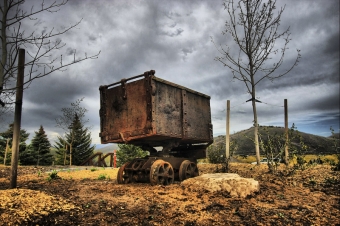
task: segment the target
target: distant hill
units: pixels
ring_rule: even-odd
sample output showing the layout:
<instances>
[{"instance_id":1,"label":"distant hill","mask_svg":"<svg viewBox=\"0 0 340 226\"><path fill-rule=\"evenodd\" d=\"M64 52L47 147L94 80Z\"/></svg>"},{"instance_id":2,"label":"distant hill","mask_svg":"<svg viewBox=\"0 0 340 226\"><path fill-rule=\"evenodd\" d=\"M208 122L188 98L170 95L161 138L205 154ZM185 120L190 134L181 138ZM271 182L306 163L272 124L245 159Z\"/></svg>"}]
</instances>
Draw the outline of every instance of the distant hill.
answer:
<instances>
[{"instance_id":1,"label":"distant hill","mask_svg":"<svg viewBox=\"0 0 340 226\"><path fill-rule=\"evenodd\" d=\"M332 148L333 144L333 140L332 137L325 137L304 133L299 131L299 133L302 137L305 144L309 147L309 152L305 154L334 154L335 152L334 148ZM255 155L255 151L254 142L250 139L253 139L254 135L254 126L246 130L243 130L234 134L230 135L230 140L235 140L238 145L237 155ZM264 126L260 126L259 131L262 136L264 140L267 135L264 129L268 129L270 135L279 134L284 134L284 127ZM214 145L222 143L225 147L225 135L221 135L214 138ZM297 144L300 142L297 140L293 140L292 143Z\"/></svg>"},{"instance_id":2,"label":"distant hill","mask_svg":"<svg viewBox=\"0 0 340 226\"><path fill-rule=\"evenodd\" d=\"M113 150L117 150L119 149L117 144L104 144L106 145L100 144L96 144L96 149L95 147L94 153L99 152L101 152L105 154L111 152L113 152ZM51 147L50 151L52 155L56 155L56 153L57 149L53 147Z\"/></svg>"},{"instance_id":3,"label":"distant hill","mask_svg":"<svg viewBox=\"0 0 340 226\"><path fill-rule=\"evenodd\" d=\"M335 138L340 139L340 133L335 133L332 135L328 137L330 138Z\"/></svg>"},{"instance_id":4,"label":"distant hill","mask_svg":"<svg viewBox=\"0 0 340 226\"><path fill-rule=\"evenodd\" d=\"M334 136L325 137L299 132L299 133L303 138L304 143L310 147L310 152L307 154L334 154L335 152L334 148L332 148L333 144L333 137L339 139L339 133L334 134ZM249 138L253 139L254 133L254 129L252 126L251 128L237 132L229 136L231 140L236 140L238 146L238 150L236 155L255 155L255 151L254 144ZM117 144L107 144L103 145L101 144L97 144L94 153L98 152L102 152L104 154L112 152L119 149ZM259 130L263 137L267 136L266 135L263 128L266 128L273 136L275 133L280 134L284 134L284 127L264 126L260 126ZM225 135L221 135L217 137L214 137L214 141L213 145L219 145L221 142L225 149ZM51 148L51 154L55 155L56 148Z\"/></svg>"},{"instance_id":5,"label":"distant hill","mask_svg":"<svg viewBox=\"0 0 340 226\"><path fill-rule=\"evenodd\" d=\"M105 145L96 145L96 150L95 148L94 153L98 152L102 152L103 154L110 153L111 151L111 154L114 150L118 150L119 149L117 144L107 144Z\"/></svg>"}]
</instances>

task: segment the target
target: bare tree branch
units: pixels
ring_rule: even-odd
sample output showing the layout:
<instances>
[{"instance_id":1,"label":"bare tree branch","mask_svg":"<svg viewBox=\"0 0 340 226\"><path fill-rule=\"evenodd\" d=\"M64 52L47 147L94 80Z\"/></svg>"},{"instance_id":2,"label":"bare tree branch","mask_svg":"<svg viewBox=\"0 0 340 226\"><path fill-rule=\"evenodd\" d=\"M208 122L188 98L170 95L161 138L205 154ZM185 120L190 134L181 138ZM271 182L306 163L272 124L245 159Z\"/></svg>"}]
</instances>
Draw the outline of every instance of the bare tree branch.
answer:
<instances>
[{"instance_id":1,"label":"bare tree branch","mask_svg":"<svg viewBox=\"0 0 340 226\"><path fill-rule=\"evenodd\" d=\"M230 36L239 50L237 55L232 53L229 45L223 46L221 45L217 46L212 38L212 41L220 54L220 56L215 57L215 60L221 62L224 67L228 67L231 71L233 75L233 79L244 82L248 92L251 96L253 109L255 132L254 131L256 155L258 165L260 160L259 149L259 144L257 134L258 123L256 109L256 85L265 79L272 81L289 73L298 63L301 57L300 50L297 50L297 56L291 66L282 72L278 72L278 68L282 65L283 61L290 39L289 27L281 33L277 31L280 25L281 16L285 7L280 8L275 15L276 5L276 0L270 0L266 1L258 0L238 0L236 5L235 0L226 0L224 3L225 10L227 10L229 17L225 24L225 29L221 34ZM283 47L277 48L276 40L284 39Z\"/></svg>"},{"instance_id":2,"label":"bare tree branch","mask_svg":"<svg viewBox=\"0 0 340 226\"><path fill-rule=\"evenodd\" d=\"M47 76L56 71L65 71L68 66L90 59L97 59L101 51L93 55L87 56L87 52L83 57L76 57L76 49L74 52L72 60L66 62L62 55L56 56L55 52L62 49L66 44L59 38L79 25L82 21L82 18L77 22L58 31L53 27L48 30L44 29L40 34L37 31L27 32L21 22L28 20L35 20L34 26L38 26L41 22L36 16L44 12L51 13L55 13L68 3L68 0L57 0L47 4L42 0L40 5L35 5L28 11L24 11L22 7L25 1L23 0L0 0L3 4L0 4L0 9L2 13L0 28L1 28L1 44L0 81L0 97L1 103L5 103L8 108L12 101L12 97L16 89L15 81L18 68L16 64L19 48L25 48L27 56L25 64L26 72L25 77L24 88L26 89L35 80Z\"/></svg>"}]
</instances>

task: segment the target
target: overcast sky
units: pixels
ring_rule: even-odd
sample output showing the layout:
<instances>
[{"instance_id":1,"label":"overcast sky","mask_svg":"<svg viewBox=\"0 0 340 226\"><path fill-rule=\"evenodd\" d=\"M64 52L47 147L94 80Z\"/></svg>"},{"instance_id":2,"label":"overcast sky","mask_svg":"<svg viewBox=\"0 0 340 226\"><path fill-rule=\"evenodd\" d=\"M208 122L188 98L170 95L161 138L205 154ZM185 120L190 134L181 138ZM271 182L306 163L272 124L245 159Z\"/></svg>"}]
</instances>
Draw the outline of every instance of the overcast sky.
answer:
<instances>
[{"instance_id":1,"label":"overcast sky","mask_svg":"<svg viewBox=\"0 0 340 226\"><path fill-rule=\"evenodd\" d=\"M69 67L67 71L55 73L49 76L34 81L24 93L22 127L31 134L30 140L42 124L52 143L62 131L55 126L55 118L61 115L61 108L70 107L70 103L84 97L82 106L88 109L87 117L91 128L93 143L100 143L99 135L99 86L109 84L154 69L157 77L179 84L211 96L211 109L214 136L225 134L226 101L231 100L231 112L230 127L231 133L250 128L253 123L251 102L244 102L251 98L242 82L232 80L231 71L213 59L220 54L212 42L211 37L218 46L227 44L236 51L237 47L229 36L221 35L228 15L220 0L191 1L145 0L134 1L118 0L71 0L68 4L60 9L58 13L37 15L39 23L23 23L26 29L39 31L52 27L56 29L76 23L82 18L82 22L73 30L60 37L67 45L56 54L70 55L75 48L80 57L85 52L89 55L102 51L97 60L89 60ZM257 99L263 102L257 105L259 125L284 126L284 99L288 99L289 127L294 123L300 131L323 136L330 136L330 126L339 132L339 0L278 0L278 8L286 4L281 20L280 31L290 28L291 40L281 69L289 68L297 55L296 49L300 49L302 57L298 66L285 76L272 82L264 80L257 88ZM13 116L9 116L1 125L0 131L4 131L13 120ZM38 1L29 1L23 6L30 10L32 3L39 7Z\"/></svg>"}]
</instances>

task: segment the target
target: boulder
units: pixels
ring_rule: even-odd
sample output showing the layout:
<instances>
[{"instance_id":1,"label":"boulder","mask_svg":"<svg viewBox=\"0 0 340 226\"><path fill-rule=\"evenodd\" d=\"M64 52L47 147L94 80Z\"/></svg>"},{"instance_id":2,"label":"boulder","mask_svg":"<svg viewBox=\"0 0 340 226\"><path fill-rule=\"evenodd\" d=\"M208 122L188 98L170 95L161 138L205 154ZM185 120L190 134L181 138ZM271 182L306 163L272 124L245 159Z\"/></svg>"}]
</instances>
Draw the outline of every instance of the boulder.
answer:
<instances>
[{"instance_id":1,"label":"boulder","mask_svg":"<svg viewBox=\"0 0 340 226\"><path fill-rule=\"evenodd\" d=\"M230 173L217 173L213 174L205 174L192 178L186 179L180 184L195 191L201 190L203 189L211 192L222 191L227 191L231 197L235 197L244 198L254 193L259 191L259 182L251 178L241 178L238 174Z\"/></svg>"}]
</instances>

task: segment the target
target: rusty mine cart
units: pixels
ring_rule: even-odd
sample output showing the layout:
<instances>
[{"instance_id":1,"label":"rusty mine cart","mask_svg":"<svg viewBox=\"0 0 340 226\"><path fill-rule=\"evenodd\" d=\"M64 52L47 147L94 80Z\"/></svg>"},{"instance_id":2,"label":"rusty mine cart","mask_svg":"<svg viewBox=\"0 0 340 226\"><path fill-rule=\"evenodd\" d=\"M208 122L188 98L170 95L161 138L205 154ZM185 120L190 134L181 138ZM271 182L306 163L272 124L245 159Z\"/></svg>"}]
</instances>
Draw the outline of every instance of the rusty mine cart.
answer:
<instances>
[{"instance_id":1,"label":"rusty mine cart","mask_svg":"<svg viewBox=\"0 0 340 226\"><path fill-rule=\"evenodd\" d=\"M188 178L198 176L197 159L206 158L206 149L213 141L210 106L210 97L201 93L156 77L155 71L151 70L142 74L105 86L100 86L100 135L102 144L111 143L119 143L132 144L140 147L144 150L149 151L150 155L144 158L137 158L121 166L118 172L117 181L121 184L137 182L147 182L166 185L171 184L175 181L182 181Z\"/></svg>"}]
</instances>

